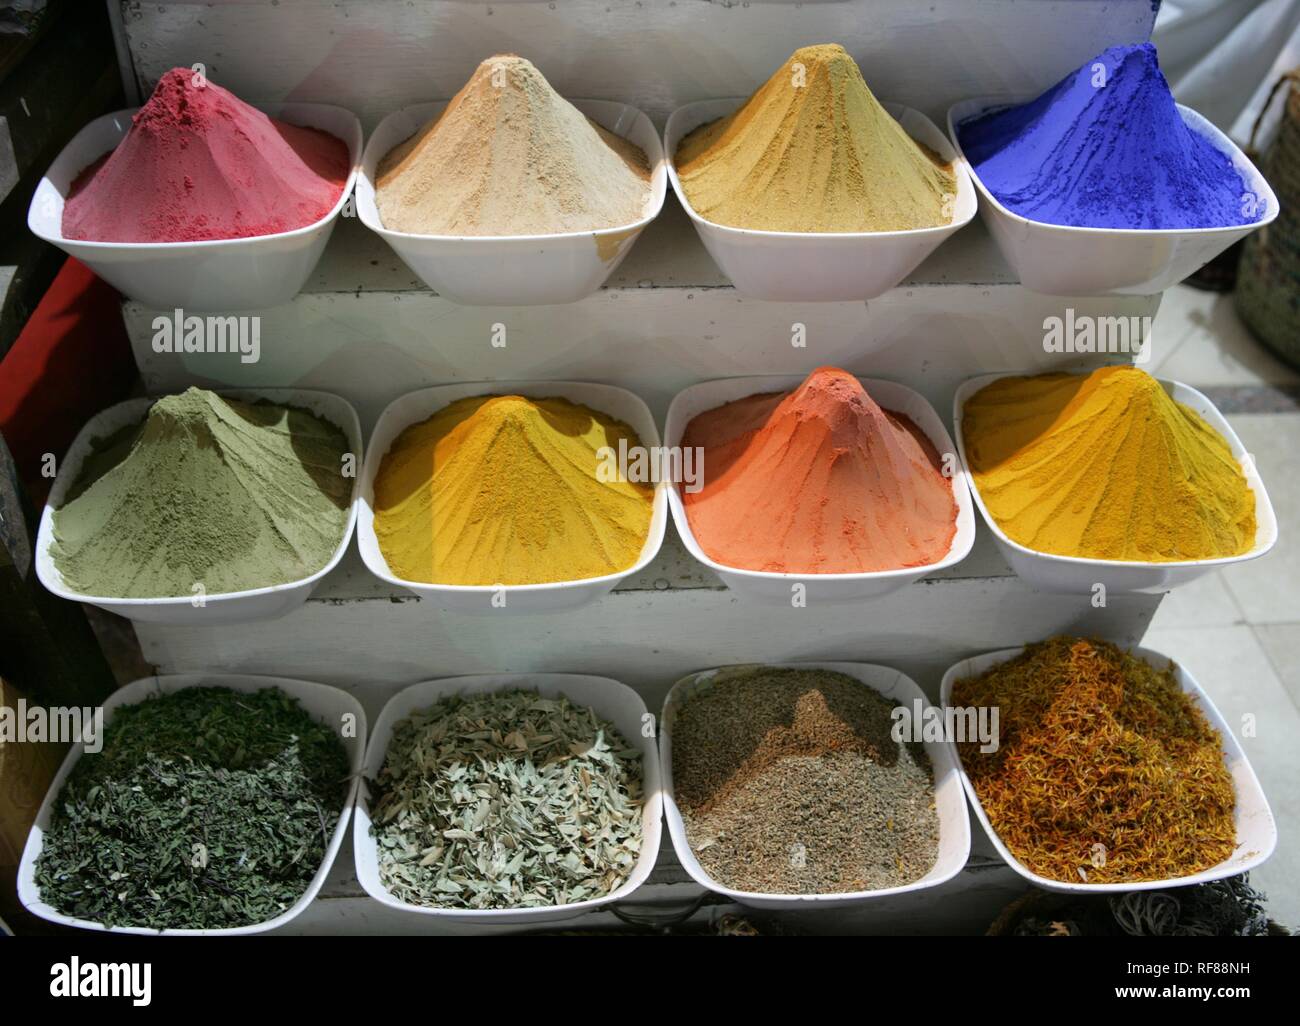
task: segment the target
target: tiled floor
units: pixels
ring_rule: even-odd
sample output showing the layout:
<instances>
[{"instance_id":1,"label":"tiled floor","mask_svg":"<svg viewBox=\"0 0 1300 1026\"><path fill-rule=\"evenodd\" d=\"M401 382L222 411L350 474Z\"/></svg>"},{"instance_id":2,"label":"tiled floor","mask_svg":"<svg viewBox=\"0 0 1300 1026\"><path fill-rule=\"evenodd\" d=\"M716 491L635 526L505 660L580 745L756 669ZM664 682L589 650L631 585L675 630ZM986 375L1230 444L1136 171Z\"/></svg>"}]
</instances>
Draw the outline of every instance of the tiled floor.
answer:
<instances>
[{"instance_id":1,"label":"tiled floor","mask_svg":"<svg viewBox=\"0 0 1300 1026\"><path fill-rule=\"evenodd\" d=\"M1146 368L1162 377L1181 381L1195 387L1234 385L1300 384L1300 374L1277 360L1252 337L1237 316L1231 296L1179 286L1165 292L1151 332L1152 357Z\"/></svg>"},{"instance_id":2,"label":"tiled floor","mask_svg":"<svg viewBox=\"0 0 1300 1026\"><path fill-rule=\"evenodd\" d=\"M1300 412L1228 414L1228 419L1253 455L1274 506L1280 528L1278 546L1264 558L1219 572L1169 594L1162 602L1144 643L1177 659L1198 679L1230 724L1245 724L1253 716L1254 734L1239 730L1239 738L1269 798L1279 831L1279 844L1271 860L1252 875L1253 882L1268 894L1272 917L1295 929L1300 928L1300 537L1294 529L1300 522ZM1167 292L1154 326L1151 373L1198 387L1299 384L1300 375L1272 357L1242 327L1228 298L1181 287Z\"/></svg>"}]
</instances>

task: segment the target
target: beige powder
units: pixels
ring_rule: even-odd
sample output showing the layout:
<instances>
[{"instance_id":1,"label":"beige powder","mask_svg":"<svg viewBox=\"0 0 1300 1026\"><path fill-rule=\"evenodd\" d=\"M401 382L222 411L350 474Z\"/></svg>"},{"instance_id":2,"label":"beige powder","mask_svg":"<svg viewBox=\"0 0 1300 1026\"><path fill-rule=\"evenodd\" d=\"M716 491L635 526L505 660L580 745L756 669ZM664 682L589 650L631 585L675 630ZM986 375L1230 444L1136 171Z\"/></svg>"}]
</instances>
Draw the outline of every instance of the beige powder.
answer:
<instances>
[{"instance_id":1,"label":"beige powder","mask_svg":"<svg viewBox=\"0 0 1300 1026\"><path fill-rule=\"evenodd\" d=\"M392 150L379 165L375 199L385 228L412 233L451 235L527 235L615 228L635 222L644 215L650 196L648 162L642 150L593 123L555 91L531 62L514 55L497 55L483 62L438 119Z\"/></svg>"}]
</instances>

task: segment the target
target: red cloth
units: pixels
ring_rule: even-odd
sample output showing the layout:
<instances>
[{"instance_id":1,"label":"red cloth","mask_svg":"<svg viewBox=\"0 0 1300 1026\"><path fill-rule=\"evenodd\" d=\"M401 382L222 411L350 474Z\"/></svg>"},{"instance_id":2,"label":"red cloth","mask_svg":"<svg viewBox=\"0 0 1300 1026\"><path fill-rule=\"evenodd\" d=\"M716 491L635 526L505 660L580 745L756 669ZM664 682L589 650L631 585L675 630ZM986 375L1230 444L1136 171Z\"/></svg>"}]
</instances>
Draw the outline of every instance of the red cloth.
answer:
<instances>
[{"instance_id":1,"label":"red cloth","mask_svg":"<svg viewBox=\"0 0 1300 1026\"><path fill-rule=\"evenodd\" d=\"M20 476L34 503L43 503L53 480L42 475L43 457L47 452L61 458L85 422L95 413L127 397L138 375L122 317L119 294L76 259L68 258L12 347L0 362L0 430L14 458Z\"/></svg>"}]
</instances>

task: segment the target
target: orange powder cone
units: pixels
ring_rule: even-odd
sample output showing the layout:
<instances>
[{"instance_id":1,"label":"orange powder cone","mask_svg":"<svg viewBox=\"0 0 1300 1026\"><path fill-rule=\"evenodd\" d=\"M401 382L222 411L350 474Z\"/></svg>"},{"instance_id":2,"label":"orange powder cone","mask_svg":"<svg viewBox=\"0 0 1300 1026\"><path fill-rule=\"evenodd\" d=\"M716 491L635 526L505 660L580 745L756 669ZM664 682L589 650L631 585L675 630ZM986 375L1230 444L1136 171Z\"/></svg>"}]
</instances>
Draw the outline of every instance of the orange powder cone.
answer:
<instances>
[{"instance_id":1,"label":"orange powder cone","mask_svg":"<svg viewBox=\"0 0 1300 1026\"><path fill-rule=\"evenodd\" d=\"M941 560L949 550L956 528L957 509L950 482L941 474L939 453L921 431L906 417L881 409L853 375L836 368L818 368L794 392L753 395L701 414L688 424L682 444L704 449L704 487L683 497L690 527L703 551L716 561L736 568L786 573L860 573L921 566Z\"/></svg>"}]
</instances>

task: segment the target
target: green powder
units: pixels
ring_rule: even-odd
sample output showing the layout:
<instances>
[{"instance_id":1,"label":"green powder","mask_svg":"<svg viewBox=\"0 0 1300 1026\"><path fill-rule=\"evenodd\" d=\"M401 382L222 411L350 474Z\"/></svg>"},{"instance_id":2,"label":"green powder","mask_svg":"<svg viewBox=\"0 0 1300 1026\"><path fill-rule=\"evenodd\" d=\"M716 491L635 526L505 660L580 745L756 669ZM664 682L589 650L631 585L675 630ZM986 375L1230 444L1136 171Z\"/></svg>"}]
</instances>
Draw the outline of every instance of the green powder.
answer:
<instances>
[{"instance_id":1,"label":"green powder","mask_svg":"<svg viewBox=\"0 0 1300 1026\"><path fill-rule=\"evenodd\" d=\"M208 596L301 580L324 567L342 540L349 515L353 479L343 475L347 438L337 427L304 410L265 402L245 403L193 388L155 403L143 421L97 442L68 498L55 514L53 558L68 587L85 595L134 598L194 595L198 584Z\"/></svg>"}]
</instances>

